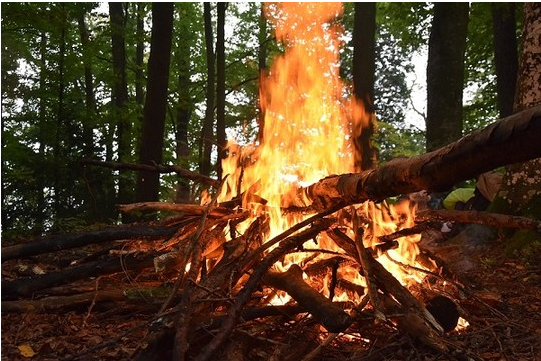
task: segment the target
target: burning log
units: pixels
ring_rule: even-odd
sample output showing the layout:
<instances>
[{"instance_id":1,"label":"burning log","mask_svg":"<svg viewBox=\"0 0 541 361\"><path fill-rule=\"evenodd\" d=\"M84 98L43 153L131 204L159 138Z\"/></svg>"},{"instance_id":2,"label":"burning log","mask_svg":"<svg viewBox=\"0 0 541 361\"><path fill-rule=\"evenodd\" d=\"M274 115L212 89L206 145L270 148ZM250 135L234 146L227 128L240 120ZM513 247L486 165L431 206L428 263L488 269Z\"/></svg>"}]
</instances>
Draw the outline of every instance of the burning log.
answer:
<instances>
[{"instance_id":1,"label":"burning log","mask_svg":"<svg viewBox=\"0 0 541 361\"><path fill-rule=\"evenodd\" d=\"M308 285L302 278L303 271L298 265L294 264L285 273L269 272L263 277L262 281L273 288L285 291L294 299L328 330L331 332L342 332L350 326L352 322L351 318L345 311L333 304L331 300L325 297Z\"/></svg>"},{"instance_id":2,"label":"burning log","mask_svg":"<svg viewBox=\"0 0 541 361\"><path fill-rule=\"evenodd\" d=\"M536 146L541 138L541 106L536 106L498 121L481 130L475 131L442 148L416 157L395 159L378 168L360 173L329 176L306 188L299 189L299 199L306 197L313 201L311 206L317 209L324 209L338 202L361 203L367 200L380 201L388 197L400 194L406 194L422 190L433 191L446 190L458 182L472 178L482 173L498 167L541 157L541 147Z\"/></svg>"}]
</instances>

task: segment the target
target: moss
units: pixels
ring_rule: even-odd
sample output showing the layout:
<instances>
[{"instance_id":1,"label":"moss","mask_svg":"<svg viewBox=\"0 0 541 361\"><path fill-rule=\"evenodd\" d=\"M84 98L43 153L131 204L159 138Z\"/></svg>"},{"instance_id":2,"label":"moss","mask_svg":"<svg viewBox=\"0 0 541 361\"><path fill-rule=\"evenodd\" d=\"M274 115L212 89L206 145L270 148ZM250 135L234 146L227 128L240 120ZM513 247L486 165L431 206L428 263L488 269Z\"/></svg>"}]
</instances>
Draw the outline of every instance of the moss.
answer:
<instances>
[{"instance_id":1,"label":"moss","mask_svg":"<svg viewBox=\"0 0 541 361\"><path fill-rule=\"evenodd\" d=\"M505 251L509 255L516 255L522 258L525 254L530 254L532 250L541 249L541 234L534 231L526 230L518 230L510 237L506 244Z\"/></svg>"}]
</instances>

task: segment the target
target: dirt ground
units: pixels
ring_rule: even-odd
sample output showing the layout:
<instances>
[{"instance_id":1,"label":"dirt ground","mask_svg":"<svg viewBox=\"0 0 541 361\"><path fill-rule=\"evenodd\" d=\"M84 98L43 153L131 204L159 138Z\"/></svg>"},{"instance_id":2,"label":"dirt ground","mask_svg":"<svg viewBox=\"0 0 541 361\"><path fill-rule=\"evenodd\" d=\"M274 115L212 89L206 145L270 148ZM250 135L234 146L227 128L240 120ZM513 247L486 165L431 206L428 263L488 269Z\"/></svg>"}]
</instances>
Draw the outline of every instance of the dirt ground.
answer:
<instances>
[{"instance_id":1,"label":"dirt ground","mask_svg":"<svg viewBox=\"0 0 541 361\"><path fill-rule=\"evenodd\" d=\"M365 326L352 326L347 335L339 335L320 351L314 360L498 360L541 360L541 273L540 256L518 258L504 254L505 238L488 244L478 245L474 242L446 241L428 241L425 247L443 260L468 288L471 294L463 294L457 300L461 313L470 324L467 328L446 334L444 338L452 351L448 355L436 352L402 334L390 325L369 323ZM68 360L79 354L78 360L129 360L140 346L156 310L157 305L150 305L144 310L129 304L110 302L97 303L58 313L4 312L3 306L1 324L1 360ZM225 360L279 360L286 344L298 349L301 344L305 346L304 356L316 347L315 339L323 340L327 336L312 335L321 328L280 323L269 317L269 320L242 324L233 334L221 357ZM21 273L22 266L48 268L53 261L50 255L30 259L5 262L2 266L3 279L9 279ZM102 281L101 286L117 287L127 281L123 277L116 276ZM91 290L96 279L80 286ZM283 359L291 359L291 354ZM299 343L298 338L306 340Z\"/></svg>"}]
</instances>

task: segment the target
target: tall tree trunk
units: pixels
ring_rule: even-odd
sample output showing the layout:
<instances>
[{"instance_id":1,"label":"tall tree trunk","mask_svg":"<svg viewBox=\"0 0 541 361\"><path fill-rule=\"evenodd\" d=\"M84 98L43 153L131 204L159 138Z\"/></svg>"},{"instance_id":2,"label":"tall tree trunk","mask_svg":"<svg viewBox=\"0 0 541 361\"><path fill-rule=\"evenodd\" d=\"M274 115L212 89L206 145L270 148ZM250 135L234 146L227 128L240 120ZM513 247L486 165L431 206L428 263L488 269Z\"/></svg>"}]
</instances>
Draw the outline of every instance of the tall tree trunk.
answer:
<instances>
[{"instance_id":1,"label":"tall tree trunk","mask_svg":"<svg viewBox=\"0 0 541 361\"><path fill-rule=\"evenodd\" d=\"M85 21L86 9L81 8L77 15L78 27L82 50L82 59L84 70L85 109L85 114L82 122L83 130L83 158L90 158L94 156L93 126L94 122L96 104L93 83L93 79L91 57L89 46L89 33ZM90 220L103 220L104 213L97 210L97 203L106 209L112 209L115 204L102 195L109 192L87 192L84 199L85 207L88 211ZM97 169L85 168L85 177L91 186L100 182Z\"/></svg>"},{"instance_id":2,"label":"tall tree trunk","mask_svg":"<svg viewBox=\"0 0 541 361\"><path fill-rule=\"evenodd\" d=\"M111 26L112 40L113 75L114 75L113 96L114 115L117 123L118 162L129 162L131 153L131 125L126 108L128 97L126 66L125 24L127 16L124 13L124 4L110 2L109 6ZM117 201L122 204L133 202L133 183L129 175L121 172L119 179L118 194ZM125 215L122 215L124 221L128 221Z\"/></svg>"},{"instance_id":3,"label":"tall tree trunk","mask_svg":"<svg viewBox=\"0 0 541 361\"><path fill-rule=\"evenodd\" d=\"M217 27L216 50L217 75L216 86L217 97L216 98L216 117L217 139L218 154L217 165L217 171L218 179L222 179L222 169L221 160L223 159L227 143L225 127L225 100L226 96L225 91L225 33L225 14L227 6L227 2L219 2L217 5Z\"/></svg>"},{"instance_id":4,"label":"tall tree trunk","mask_svg":"<svg viewBox=\"0 0 541 361\"><path fill-rule=\"evenodd\" d=\"M356 119L355 122L357 128L354 141L355 147L355 164L357 171L371 169L375 167L377 161L375 148L372 146L371 139L374 133L375 127L374 112L375 114L374 99L375 65L375 39L376 17L376 4L372 2L356 2L355 7L353 38L354 53L353 56L353 81L354 93L357 101L363 105L365 112L361 112L363 119Z\"/></svg>"},{"instance_id":5,"label":"tall tree trunk","mask_svg":"<svg viewBox=\"0 0 541 361\"><path fill-rule=\"evenodd\" d=\"M262 3L260 5L259 27L258 40L259 45L258 50L258 60L259 82L261 88L262 79L265 75L267 68L266 60L267 56L267 22L264 10L266 4ZM258 116L257 120L258 126L257 141L260 145L263 140L263 133L265 118L265 109L261 105L261 100L259 100L258 109Z\"/></svg>"},{"instance_id":6,"label":"tall tree trunk","mask_svg":"<svg viewBox=\"0 0 541 361\"><path fill-rule=\"evenodd\" d=\"M45 141L47 116L46 115L46 100L45 96L47 71L46 66L47 44L47 36L44 31L40 35L40 66L39 85L40 89L39 112L39 145L38 156L40 161L37 167L36 181L37 191L36 200L37 198L36 221L34 228L35 234L41 234L45 228L46 210L45 193L44 195L45 185L45 171L44 167L46 160L46 154L45 150L46 140Z\"/></svg>"},{"instance_id":7,"label":"tall tree trunk","mask_svg":"<svg viewBox=\"0 0 541 361\"><path fill-rule=\"evenodd\" d=\"M469 18L469 3L434 3L434 14L429 41L429 48L427 72L427 109L426 132L426 147L428 152L441 147L461 137L463 126L462 120L463 112L462 104L464 80L464 58L466 43L466 37Z\"/></svg>"},{"instance_id":8,"label":"tall tree trunk","mask_svg":"<svg viewBox=\"0 0 541 361\"><path fill-rule=\"evenodd\" d=\"M150 56L148 66L148 73L147 94L145 103L142 129L140 155L140 164L162 163L167 96L172 38L174 3L152 3L152 28ZM157 201L159 197L159 173L139 171L137 185L137 201Z\"/></svg>"},{"instance_id":9,"label":"tall tree trunk","mask_svg":"<svg viewBox=\"0 0 541 361\"><path fill-rule=\"evenodd\" d=\"M518 60L516 32L515 3L491 3L494 43L494 50L497 81L497 102L500 117L505 117L513 113L513 104L515 95L518 67Z\"/></svg>"},{"instance_id":10,"label":"tall tree trunk","mask_svg":"<svg viewBox=\"0 0 541 361\"><path fill-rule=\"evenodd\" d=\"M64 67L66 48L66 29L67 23L65 6L62 2L62 20L60 38L58 68L58 97L57 120L55 136L54 151L54 214L57 219L66 216L65 211L65 185L63 181L65 178L65 170L62 159L65 152L62 146L62 141L65 137L64 100L65 87L64 80Z\"/></svg>"},{"instance_id":11,"label":"tall tree trunk","mask_svg":"<svg viewBox=\"0 0 541 361\"><path fill-rule=\"evenodd\" d=\"M206 108L204 121L202 129L199 149L200 151L199 172L204 175L210 175L211 171L211 153L213 141L213 127L215 88L215 56L213 48L213 37L211 13L210 3L204 2L204 23L206 48L207 70Z\"/></svg>"},{"instance_id":12,"label":"tall tree trunk","mask_svg":"<svg viewBox=\"0 0 541 361\"><path fill-rule=\"evenodd\" d=\"M143 108L144 102L143 79L144 43L144 27L145 3L136 3L136 43L135 66L135 97L136 103Z\"/></svg>"},{"instance_id":13,"label":"tall tree trunk","mask_svg":"<svg viewBox=\"0 0 541 361\"><path fill-rule=\"evenodd\" d=\"M190 82L190 49L193 39L191 35L191 27L186 23L180 22L179 25L185 25L177 27L175 36L178 45L176 49L178 79L178 101L176 109L176 126L175 130L176 150L176 164L184 168L188 168L191 151L188 142L188 127L192 112L193 104L190 94L191 83ZM179 203L191 203L192 200L190 188L190 180L178 177L175 201ZM192 6L192 4L182 4L182 8L181 13L188 14L188 9L183 6Z\"/></svg>"},{"instance_id":14,"label":"tall tree trunk","mask_svg":"<svg viewBox=\"0 0 541 361\"><path fill-rule=\"evenodd\" d=\"M522 50L518 74L517 87L514 108L514 113L541 104L541 21L541 3L524 3L524 18L522 38ZM501 209L512 214L521 214L536 218L541 220L541 210L539 206L541 202L541 157L531 161L514 165L507 167L502 183L501 190L493 207ZM531 147L539 147L539 144L531 144Z\"/></svg>"}]
</instances>

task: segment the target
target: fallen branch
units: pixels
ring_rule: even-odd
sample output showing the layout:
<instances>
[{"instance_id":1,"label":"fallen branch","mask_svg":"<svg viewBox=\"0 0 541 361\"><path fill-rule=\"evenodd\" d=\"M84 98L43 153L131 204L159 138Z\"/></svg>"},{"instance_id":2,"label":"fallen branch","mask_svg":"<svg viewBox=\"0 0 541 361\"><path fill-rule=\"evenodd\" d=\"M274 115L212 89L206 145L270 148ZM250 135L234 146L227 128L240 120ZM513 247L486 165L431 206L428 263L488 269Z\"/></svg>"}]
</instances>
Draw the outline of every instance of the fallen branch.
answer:
<instances>
[{"instance_id":1,"label":"fallen branch","mask_svg":"<svg viewBox=\"0 0 541 361\"><path fill-rule=\"evenodd\" d=\"M431 191L440 191L448 189L458 182L473 178L482 173L506 165L526 161L541 157L541 147L536 146L541 138L541 106L536 106L498 121L481 130L470 133L459 140L437 150L416 157L395 159L378 168L360 173L329 176L306 188L298 189L298 199L305 197L313 201L311 207L318 209L325 209L338 202L345 202L349 204L361 203L367 200L380 201L388 197L424 190Z\"/></svg>"},{"instance_id":2,"label":"fallen branch","mask_svg":"<svg viewBox=\"0 0 541 361\"><path fill-rule=\"evenodd\" d=\"M205 214L207 206L203 206L194 204L183 204L159 202L143 202L139 203L123 204L117 206L120 211L125 213L141 211L170 211L199 216ZM235 211L221 207L213 207L208 210L208 216L213 217L220 217L231 214Z\"/></svg>"},{"instance_id":3,"label":"fallen branch","mask_svg":"<svg viewBox=\"0 0 541 361\"><path fill-rule=\"evenodd\" d=\"M181 177L210 186L214 188L218 188L220 184L220 181L173 165L159 165L157 164L153 165L129 163L106 162L92 159L83 159L78 163L83 166L90 165L94 165L109 168L115 170L128 170L141 171L165 173L176 173Z\"/></svg>"},{"instance_id":4,"label":"fallen branch","mask_svg":"<svg viewBox=\"0 0 541 361\"><path fill-rule=\"evenodd\" d=\"M484 211L470 211L448 210L424 210L417 213L415 219L417 221L437 220L442 221L452 221L460 223L469 223L480 224L493 227L502 228L514 228L534 230L541 233L541 221L529 218L488 212Z\"/></svg>"},{"instance_id":5,"label":"fallen branch","mask_svg":"<svg viewBox=\"0 0 541 361\"><path fill-rule=\"evenodd\" d=\"M169 227L141 225L130 225L124 226L112 227L102 230L71 235L61 235L44 238L33 242L23 243L2 248L1 253L2 262L12 259L32 256L40 254L85 246L91 244L96 244L119 240L148 238L146 239L157 239L170 237L179 229L178 225Z\"/></svg>"}]
</instances>

